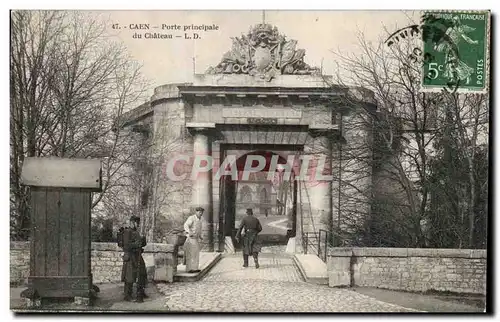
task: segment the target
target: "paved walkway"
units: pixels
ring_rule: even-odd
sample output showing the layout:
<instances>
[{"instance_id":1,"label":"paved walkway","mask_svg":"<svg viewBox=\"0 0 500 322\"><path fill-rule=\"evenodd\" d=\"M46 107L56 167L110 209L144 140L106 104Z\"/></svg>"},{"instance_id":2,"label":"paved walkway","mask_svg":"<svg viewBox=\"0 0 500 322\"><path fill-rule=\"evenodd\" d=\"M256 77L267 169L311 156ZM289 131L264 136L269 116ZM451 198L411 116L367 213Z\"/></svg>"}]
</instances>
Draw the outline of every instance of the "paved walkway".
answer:
<instances>
[{"instance_id":1,"label":"paved walkway","mask_svg":"<svg viewBox=\"0 0 500 322\"><path fill-rule=\"evenodd\" d=\"M233 312L405 312L414 310L379 301L371 297L346 289L330 288L324 285L315 285L304 282L293 262L292 258L273 254L262 254L260 259L261 269L254 269L253 264L248 268L242 268L241 253L234 255L226 255L203 280L193 283L182 283L166 284L159 286L159 290L166 296L164 309L171 311Z\"/></svg>"},{"instance_id":2,"label":"paved walkway","mask_svg":"<svg viewBox=\"0 0 500 322\"><path fill-rule=\"evenodd\" d=\"M291 258L276 254L261 254L261 268L257 270L252 266L245 269L241 267L242 262L240 253L233 256L226 255L203 280L196 282L182 282L170 284L148 284L147 291L150 297L143 303L123 302L123 285L119 283L98 285L101 290L94 307L77 306L71 302L65 303L53 303L44 305L43 310L87 311L121 311L164 312L174 311L233 312L401 312L418 310L433 312L483 312L483 306L477 304L478 298L459 298L455 299L445 296L435 296L366 288L345 289L331 288L325 285L306 284L295 268ZM20 294L25 287L11 288L10 301L11 309L24 309Z\"/></svg>"},{"instance_id":3,"label":"paved walkway","mask_svg":"<svg viewBox=\"0 0 500 322\"><path fill-rule=\"evenodd\" d=\"M304 281L296 268L292 258L271 254L261 254L259 257L260 268L255 270L254 265L253 258L249 258L249 263L250 267L244 269L242 266L243 260L240 252L235 255L224 257L207 275L203 280L212 282L223 281L243 281L247 280L270 281L297 282Z\"/></svg>"},{"instance_id":4,"label":"paved walkway","mask_svg":"<svg viewBox=\"0 0 500 322\"><path fill-rule=\"evenodd\" d=\"M268 223L268 226L274 227L282 230L286 232L288 228L287 225L288 219L286 218L282 218L284 219L281 219L274 221Z\"/></svg>"}]
</instances>

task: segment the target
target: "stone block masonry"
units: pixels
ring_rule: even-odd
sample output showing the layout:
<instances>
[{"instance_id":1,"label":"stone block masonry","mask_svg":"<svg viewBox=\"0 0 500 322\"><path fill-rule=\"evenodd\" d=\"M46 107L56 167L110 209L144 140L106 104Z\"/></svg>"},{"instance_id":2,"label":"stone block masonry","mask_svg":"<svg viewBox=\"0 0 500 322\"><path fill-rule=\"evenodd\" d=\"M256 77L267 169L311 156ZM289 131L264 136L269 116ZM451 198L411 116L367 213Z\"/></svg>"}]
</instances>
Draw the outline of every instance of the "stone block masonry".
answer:
<instances>
[{"instance_id":1,"label":"stone block masonry","mask_svg":"<svg viewBox=\"0 0 500 322\"><path fill-rule=\"evenodd\" d=\"M93 281L95 283L100 283L119 282L121 278L121 272L123 264L122 257L123 253L117 245L113 243L92 243L92 248L91 257Z\"/></svg>"},{"instance_id":2,"label":"stone block masonry","mask_svg":"<svg viewBox=\"0 0 500 322\"><path fill-rule=\"evenodd\" d=\"M359 286L418 292L434 291L486 295L486 250L448 249L418 249L396 248L335 248L330 250L327 264L330 287Z\"/></svg>"},{"instance_id":3,"label":"stone block masonry","mask_svg":"<svg viewBox=\"0 0 500 322\"><path fill-rule=\"evenodd\" d=\"M104 283L121 282L121 272L123 263L122 259L123 251L114 243L92 243L91 259L93 282L97 284ZM145 260L148 272L148 279L156 281L173 282L173 278L176 273L177 265L177 250L173 245L165 244L154 244L149 244L145 247L143 256ZM29 276L30 256L30 246L29 242L11 242L10 247L10 283L15 285L26 284Z\"/></svg>"},{"instance_id":4,"label":"stone block masonry","mask_svg":"<svg viewBox=\"0 0 500 322\"><path fill-rule=\"evenodd\" d=\"M27 279L29 275L30 263L30 246L29 242L10 242L10 284L16 284L23 283Z\"/></svg>"}]
</instances>

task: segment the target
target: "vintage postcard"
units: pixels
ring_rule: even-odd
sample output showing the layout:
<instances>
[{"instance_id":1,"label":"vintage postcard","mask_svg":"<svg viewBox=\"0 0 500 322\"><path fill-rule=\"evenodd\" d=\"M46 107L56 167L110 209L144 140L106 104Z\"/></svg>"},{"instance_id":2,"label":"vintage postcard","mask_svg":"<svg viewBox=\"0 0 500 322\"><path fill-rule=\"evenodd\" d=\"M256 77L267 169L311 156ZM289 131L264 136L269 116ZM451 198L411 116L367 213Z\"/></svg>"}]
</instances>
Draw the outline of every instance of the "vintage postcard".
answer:
<instances>
[{"instance_id":1,"label":"vintage postcard","mask_svg":"<svg viewBox=\"0 0 500 322\"><path fill-rule=\"evenodd\" d=\"M10 308L16 312L149 312L174 313L213 312L446 313L491 311L487 249L489 221L490 28L491 12L471 10L315 11L258 10L238 11L113 11L11 10L10 23Z\"/></svg>"}]
</instances>

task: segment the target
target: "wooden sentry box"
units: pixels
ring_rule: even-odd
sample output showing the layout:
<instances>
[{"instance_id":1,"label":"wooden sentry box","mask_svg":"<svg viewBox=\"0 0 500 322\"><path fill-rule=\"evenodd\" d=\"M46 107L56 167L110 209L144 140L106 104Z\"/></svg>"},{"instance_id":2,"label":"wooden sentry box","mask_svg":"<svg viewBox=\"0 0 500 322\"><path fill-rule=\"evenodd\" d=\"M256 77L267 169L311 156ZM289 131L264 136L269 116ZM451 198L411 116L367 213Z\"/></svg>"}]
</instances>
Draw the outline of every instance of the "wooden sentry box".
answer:
<instances>
[{"instance_id":1,"label":"wooden sentry box","mask_svg":"<svg viewBox=\"0 0 500 322\"><path fill-rule=\"evenodd\" d=\"M101 173L101 161L90 159L36 158L28 158L24 160L21 178L23 184L30 186L31 196L31 229L29 289L38 296L42 298L55 297L59 298L76 297L92 297L91 248L91 212L92 192L100 191L102 186Z\"/></svg>"}]
</instances>

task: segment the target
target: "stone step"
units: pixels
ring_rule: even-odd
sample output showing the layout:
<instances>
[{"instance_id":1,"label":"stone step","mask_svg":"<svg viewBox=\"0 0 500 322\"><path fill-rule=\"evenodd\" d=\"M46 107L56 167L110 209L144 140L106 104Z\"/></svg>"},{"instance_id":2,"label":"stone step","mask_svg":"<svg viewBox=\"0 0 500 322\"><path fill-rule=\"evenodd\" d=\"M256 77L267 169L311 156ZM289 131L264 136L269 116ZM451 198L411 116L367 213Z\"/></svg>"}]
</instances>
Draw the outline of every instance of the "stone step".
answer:
<instances>
[{"instance_id":1,"label":"stone step","mask_svg":"<svg viewBox=\"0 0 500 322\"><path fill-rule=\"evenodd\" d=\"M326 263L321 260L317 255L311 254L294 254L294 261L302 275L305 281L309 283L323 285L328 285L328 276L327 267Z\"/></svg>"},{"instance_id":2,"label":"stone step","mask_svg":"<svg viewBox=\"0 0 500 322\"><path fill-rule=\"evenodd\" d=\"M177 266L177 272L174 277L174 282L192 282L197 281L204 277L217 262L221 259L222 255L221 253L211 252L200 252L200 262L199 268L201 272L191 273L186 272L186 266L182 264Z\"/></svg>"}]
</instances>

